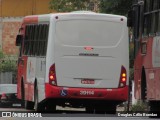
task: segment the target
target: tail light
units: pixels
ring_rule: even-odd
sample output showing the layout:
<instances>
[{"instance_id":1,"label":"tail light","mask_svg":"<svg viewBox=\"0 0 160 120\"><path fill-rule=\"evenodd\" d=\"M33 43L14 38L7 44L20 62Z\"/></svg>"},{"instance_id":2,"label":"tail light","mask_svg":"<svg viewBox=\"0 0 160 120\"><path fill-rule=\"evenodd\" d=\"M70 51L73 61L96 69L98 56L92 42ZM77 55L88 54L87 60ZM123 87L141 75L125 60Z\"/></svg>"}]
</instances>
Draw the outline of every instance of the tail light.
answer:
<instances>
[{"instance_id":1,"label":"tail light","mask_svg":"<svg viewBox=\"0 0 160 120\"><path fill-rule=\"evenodd\" d=\"M5 93L4 92L1 96L1 100L3 100L7 99L7 97Z\"/></svg>"},{"instance_id":2,"label":"tail light","mask_svg":"<svg viewBox=\"0 0 160 120\"><path fill-rule=\"evenodd\" d=\"M56 77L55 64L54 64L50 67L49 74L49 83L52 85L57 85Z\"/></svg>"},{"instance_id":3,"label":"tail light","mask_svg":"<svg viewBox=\"0 0 160 120\"><path fill-rule=\"evenodd\" d=\"M121 88L126 86L127 76L126 70L124 66L122 66L121 69L121 71L119 83L119 87Z\"/></svg>"}]
</instances>

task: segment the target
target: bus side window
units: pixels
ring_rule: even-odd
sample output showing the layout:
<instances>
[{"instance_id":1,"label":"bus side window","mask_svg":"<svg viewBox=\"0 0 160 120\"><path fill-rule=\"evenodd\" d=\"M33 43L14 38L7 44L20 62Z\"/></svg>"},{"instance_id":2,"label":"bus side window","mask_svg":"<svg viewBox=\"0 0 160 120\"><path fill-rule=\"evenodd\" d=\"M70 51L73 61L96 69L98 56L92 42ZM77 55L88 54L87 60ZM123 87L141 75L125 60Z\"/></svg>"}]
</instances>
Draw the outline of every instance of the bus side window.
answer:
<instances>
[{"instance_id":1,"label":"bus side window","mask_svg":"<svg viewBox=\"0 0 160 120\"><path fill-rule=\"evenodd\" d=\"M157 31L158 35L160 35L160 12L158 12L158 21L157 19L158 23L157 28L158 26Z\"/></svg>"},{"instance_id":2,"label":"bus side window","mask_svg":"<svg viewBox=\"0 0 160 120\"><path fill-rule=\"evenodd\" d=\"M46 56L47 43L48 39L48 31L49 25L47 24L35 24L33 25L27 25L26 27L24 45L24 50L23 54L31 56Z\"/></svg>"}]
</instances>

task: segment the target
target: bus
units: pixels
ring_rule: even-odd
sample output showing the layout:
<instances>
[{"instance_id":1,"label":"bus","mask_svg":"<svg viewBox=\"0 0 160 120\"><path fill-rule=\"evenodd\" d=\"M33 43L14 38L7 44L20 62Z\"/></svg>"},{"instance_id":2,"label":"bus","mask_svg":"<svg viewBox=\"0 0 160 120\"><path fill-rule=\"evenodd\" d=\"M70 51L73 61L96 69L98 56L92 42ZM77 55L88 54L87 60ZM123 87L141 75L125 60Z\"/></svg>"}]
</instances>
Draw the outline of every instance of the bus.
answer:
<instances>
[{"instance_id":1,"label":"bus","mask_svg":"<svg viewBox=\"0 0 160 120\"><path fill-rule=\"evenodd\" d=\"M129 66L129 54L127 18L123 16L104 14L89 12L71 12L69 13L60 13L28 16L24 17L22 24L16 39L16 45L20 48L18 63L17 85L18 93L18 98L25 100L25 109L34 109L37 111L56 111L56 106L82 107L86 108L86 112L116 112L116 106L128 99L128 88Z\"/></svg>"},{"instance_id":2,"label":"bus","mask_svg":"<svg viewBox=\"0 0 160 120\"><path fill-rule=\"evenodd\" d=\"M160 112L160 1L158 0L134 0L133 3L132 9L129 11L128 16L128 26L133 28L134 48L134 58L135 56L134 63L134 75L135 91L135 95L134 95L136 99L144 102L148 102L150 107L149 110L152 114L153 112L158 113L159 110Z\"/></svg>"}]
</instances>

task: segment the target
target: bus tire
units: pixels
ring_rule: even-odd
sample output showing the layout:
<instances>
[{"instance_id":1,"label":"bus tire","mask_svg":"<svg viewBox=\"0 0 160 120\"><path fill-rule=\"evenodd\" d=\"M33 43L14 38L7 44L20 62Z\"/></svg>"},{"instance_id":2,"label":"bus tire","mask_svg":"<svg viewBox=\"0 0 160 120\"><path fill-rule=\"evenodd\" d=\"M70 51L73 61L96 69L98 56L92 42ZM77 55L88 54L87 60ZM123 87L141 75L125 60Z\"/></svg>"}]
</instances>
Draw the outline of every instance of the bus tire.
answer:
<instances>
[{"instance_id":1,"label":"bus tire","mask_svg":"<svg viewBox=\"0 0 160 120\"><path fill-rule=\"evenodd\" d=\"M150 105L149 112L150 114L154 113L152 114L157 114L157 116L148 116L151 118L157 118L158 117L159 119L160 115L160 101L149 101L149 107Z\"/></svg>"},{"instance_id":2,"label":"bus tire","mask_svg":"<svg viewBox=\"0 0 160 120\"><path fill-rule=\"evenodd\" d=\"M22 108L25 108L25 96L24 93L25 95L24 88L24 84L23 79L22 77L21 84L21 96L22 104Z\"/></svg>"},{"instance_id":3,"label":"bus tire","mask_svg":"<svg viewBox=\"0 0 160 120\"><path fill-rule=\"evenodd\" d=\"M92 106L86 106L86 112L89 113L94 113L95 112L95 108Z\"/></svg>"},{"instance_id":4,"label":"bus tire","mask_svg":"<svg viewBox=\"0 0 160 120\"><path fill-rule=\"evenodd\" d=\"M44 112L45 111L45 107L44 104L40 103L39 104L38 97L38 87L36 85L34 95L34 107L36 112Z\"/></svg>"},{"instance_id":5,"label":"bus tire","mask_svg":"<svg viewBox=\"0 0 160 120\"><path fill-rule=\"evenodd\" d=\"M116 114L116 105L114 104L104 104L106 105L102 105L98 107L99 108L95 110L98 111L95 113L101 113L112 114Z\"/></svg>"},{"instance_id":6,"label":"bus tire","mask_svg":"<svg viewBox=\"0 0 160 120\"><path fill-rule=\"evenodd\" d=\"M34 102L29 101L25 100L25 109L32 110L34 109Z\"/></svg>"},{"instance_id":7,"label":"bus tire","mask_svg":"<svg viewBox=\"0 0 160 120\"><path fill-rule=\"evenodd\" d=\"M95 113L98 114L105 114L106 110L102 107L104 106L96 106L95 109Z\"/></svg>"},{"instance_id":8,"label":"bus tire","mask_svg":"<svg viewBox=\"0 0 160 120\"><path fill-rule=\"evenodd\" d=\"M144 66L142 69L141 82L141 99L144 103L146 101L147 91L146 80L146 76Z\"/></svg>"},{"instance_id":9,"label":"bus tire","mask_svg":"<svg viewBox=\"0 0 160 120\"><path fill-rule=\"evenodd\" d=\"M52 113L56 111L56 102L53 100L48 100L46 104L46 112Z\"/></svg>"}]
</instances>

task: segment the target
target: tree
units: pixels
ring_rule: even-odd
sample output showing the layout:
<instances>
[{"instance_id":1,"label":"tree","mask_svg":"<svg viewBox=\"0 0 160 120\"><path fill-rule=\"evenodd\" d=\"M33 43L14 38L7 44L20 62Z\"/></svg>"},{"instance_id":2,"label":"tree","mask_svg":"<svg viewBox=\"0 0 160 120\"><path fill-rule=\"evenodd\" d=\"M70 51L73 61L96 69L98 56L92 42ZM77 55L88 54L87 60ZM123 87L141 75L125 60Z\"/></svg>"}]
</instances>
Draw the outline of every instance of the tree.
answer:
<instances>
[{"instance_id":1,"label":"tree","mask_svg":"<svg viewBox=\"0 0 160 120\"><path fill-rule=\"evenodd\" d=\"M89 10L99 12L113 14L126 15L128 11L129 10L132 3L132 0L51 0L50 3L50 8L58 12L67 12L81 10ZM96 7L96 11L95 9Z\"/></svg>"},{"instance_id":2,"label":"tree","mask_svg":"<svg viewBox=\"0 0 160 120\"><path fill-rule=\"evenodd\" d=\"M90 0L51 0L50 3L50 8L58 12L67 12L79 10L86 10L88 6L87 7L87 2Z\"/></svg>"},{"instance_id":3,"label":"tree","mask_svg":"<svg viewBox=\"0 0 160 120\"><path fill-rule=\"evenodd\" d=\"M105 13L113 14L126 15L132 4L132 0L101 0L100 4L99 8L100 6L100 12Z\"/></svg>"}]
</instances>

